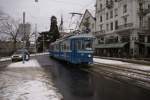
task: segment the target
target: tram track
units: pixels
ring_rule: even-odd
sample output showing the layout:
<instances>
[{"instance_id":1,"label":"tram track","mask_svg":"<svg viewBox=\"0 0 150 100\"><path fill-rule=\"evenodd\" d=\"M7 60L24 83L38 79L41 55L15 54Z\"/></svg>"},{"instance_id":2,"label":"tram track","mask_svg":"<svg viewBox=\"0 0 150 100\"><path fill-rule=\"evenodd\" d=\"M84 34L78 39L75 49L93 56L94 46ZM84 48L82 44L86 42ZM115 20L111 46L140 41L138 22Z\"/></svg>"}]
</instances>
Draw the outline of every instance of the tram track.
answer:
<instances>
[{"instance_id":1,"label":"tram track","mask_svg":"<svg viewBox=\"0 0 150 100\"><path fill-rule=\"evenodd\" d=\"M150 78L150 71L147 71L139 69L132 68L120 66L118 65L105 64L101 63L94 63L94 66L103 66L109 68L113 68L113 69L125 71L135 73L142 75L144 75Z\"/></svg>"},{"instance_id":2,"label":"tram track","mask_svg":"<svg viewBox=\"0 0 150 100\"><path fill-rule=\"evenodd\" d=\"M105 75L105 76L113 78L113 79L117 79L126 81L128 83L136 85L140 87L142 87L150 90L150 72L148 71L146 71L138 69L130 68L122 66L114 65L99 63L95 63L89 68L91 69L85 70L91 73L95 73L95 72L99 74Z\"/></svg>"}]
</instances>

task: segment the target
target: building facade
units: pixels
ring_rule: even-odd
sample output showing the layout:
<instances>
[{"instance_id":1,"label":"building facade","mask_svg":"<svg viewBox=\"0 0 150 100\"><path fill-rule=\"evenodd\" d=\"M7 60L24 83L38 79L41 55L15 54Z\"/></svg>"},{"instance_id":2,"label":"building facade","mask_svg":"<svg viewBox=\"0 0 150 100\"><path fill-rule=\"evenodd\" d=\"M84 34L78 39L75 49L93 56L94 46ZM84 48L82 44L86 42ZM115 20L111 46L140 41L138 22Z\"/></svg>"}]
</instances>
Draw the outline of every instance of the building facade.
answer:
<instances>
[{"instance_id":1,"label":"building facade","mask_svg":"<svg viewBox=\"0 0 150 100\"><path fill-rule=\"evenodd\" d=\"M100 56L119 57L150 57L150 0L96 0L96 14L95 12L96 20L96 30L95 35L97 38L97 42L95 46L95 54Z\"/></svg>"},{"instance_id":2,"label":"building facade","mask_svg":"<svg viewBox=\"0 0 150 100\"><path fill-rule=\"evenodd\" d=\"M91 14L89 10L86 10L83 16L79 26L79 30L82 32L87 33L94 34L96 29L95 28L96 22L95 17Z\"/></svg>"}]
</instances>

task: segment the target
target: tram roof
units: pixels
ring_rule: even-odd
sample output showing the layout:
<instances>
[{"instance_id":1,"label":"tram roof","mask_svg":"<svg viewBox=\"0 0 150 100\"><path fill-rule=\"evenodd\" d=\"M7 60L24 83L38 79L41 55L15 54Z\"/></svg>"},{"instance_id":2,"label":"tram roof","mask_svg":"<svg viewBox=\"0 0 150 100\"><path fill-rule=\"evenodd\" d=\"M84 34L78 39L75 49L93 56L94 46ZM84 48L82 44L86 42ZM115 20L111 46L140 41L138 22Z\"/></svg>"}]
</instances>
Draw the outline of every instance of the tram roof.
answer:
<instances>
[{"instance_id":1,"label":"tram roof","mask_svg":"<svg viewBox=\"0 0 150 100\"><path fill-rule=\"evenodd\" d=\"M69 39L82 38L93 38L95 37L91 34L78 34L80 35L76 35L69 37Z\"/></svg>"},{"instance_id":2,"label":"tram roof","mask_svg":"<svg viewBox=\"0 0 150 100\"><path fill-rule=\"evenodd\" d=\"M69 35L60 39L59 39L56 41L50 44L53 45L59 43L67 39L71 39L84 38L96 38L91 34L80 34L76 35Z\"/></svg>"}]
</instances>

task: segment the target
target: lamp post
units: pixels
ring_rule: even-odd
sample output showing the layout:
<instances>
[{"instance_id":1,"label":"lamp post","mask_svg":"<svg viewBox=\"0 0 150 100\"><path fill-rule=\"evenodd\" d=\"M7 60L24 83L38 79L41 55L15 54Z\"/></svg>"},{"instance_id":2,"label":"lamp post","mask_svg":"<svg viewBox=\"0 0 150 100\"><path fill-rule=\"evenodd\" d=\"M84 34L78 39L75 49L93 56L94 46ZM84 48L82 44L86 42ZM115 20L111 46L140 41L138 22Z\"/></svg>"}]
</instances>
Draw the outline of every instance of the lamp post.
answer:
<instances>
[{"instance_id":1,"label":"lamp post","mask_svg":"<svg viewBox=\"0 0 150 100\"><path fill-rule=\"evenodd\" d=\"M23 31L24 35L23 38L24 36L23 41L23 65L25 62L25 57L24 53L25 51L25 47L26 43L25 42L25 12L23 12Z\"/></svg>"},{"instance_id":2,"label":"lamp post","mask_svg":"<svg viewBox=\"0 0 150 100\"><path fill-rule=\"evenodd\" d=\"M35 55L37 52L37 24L35 24Z\"/></svg>"},{"instance_id":3,"label":"lamp post","mask_svg":"<svg viewBox=\"0 0 150 100\"><path fill-rule=\"evenodd\" d=\"M43 32L43 54L44 52L45 48L45 44L44 41L45 43L44 39L45 41L44 34Z\"/></svg>"}]
</instances>

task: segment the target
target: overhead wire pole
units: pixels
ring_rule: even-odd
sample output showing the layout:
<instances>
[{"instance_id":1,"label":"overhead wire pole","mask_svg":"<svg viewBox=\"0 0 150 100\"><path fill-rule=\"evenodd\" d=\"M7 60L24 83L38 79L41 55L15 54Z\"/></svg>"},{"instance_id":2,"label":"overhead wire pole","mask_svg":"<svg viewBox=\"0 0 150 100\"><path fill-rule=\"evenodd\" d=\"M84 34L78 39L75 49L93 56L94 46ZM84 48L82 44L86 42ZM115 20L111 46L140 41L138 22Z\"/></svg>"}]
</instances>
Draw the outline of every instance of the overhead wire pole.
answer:
<instances>
[{"instance_id":1,"label":"overhead wire pole","mask_svg":"<svg viewBox=\"0 0 150 100\"><path fill-rule=\"evenodd\" d=\"M37 39L36 41L37 37L37 24L35 24L35 55L37 52Z\"/></svg>"},{"instance_id":2,"label":"overhead wire pole","mask_svg":"<svg viewBox=\"0 0 150 100\"><path fill-rule=\"evenodd\" d=\"M44 41L45 43L44 39L45 41L44 34L43 32L43 54L45 50L45 44Z\"/></svg>"},{"instance_id":3,"label":"overhead wire pole","mask_svg":"<svg viewBox=\"0 0 150 100\"><path fill-rule=\"evenodd\" d=\"M25 59L24 54L25 50L24 52L25 48L25 44L26 45L25 41L26 37L25 30L25 12L23 12L23 31L24 35L23 40L23 65L25 63Z\"/></svg>"},{"instance_id":4,"label":"overhead wire pole","mask_svg":"<svg viewBox=\"0 0 150 100\"><path fill-rule=\"evenodd\" d=\"M37 24L35 24L35 55L37 52ZM38 5L39 0L35 0L36 5L37 5ZM36 6L36 9L38 9L38 7Z\"/></svg>"},{"instance_id":5,"label":"overhead wire pole","mask_svg":"<svg viewBox=\"0 0 150 100\"><path fill-rule=\"evenodd\" d=\"M82 13L81 13L72 12L68 14L71 14L71 20L69 24L69 28L70 30L72 19L75 15L81 16L79 17L81 18L83 14ZM78 19L76 24L75 31L77 27L77 25L79 22L79 21Z\"/></svg>"}]
</instances>

